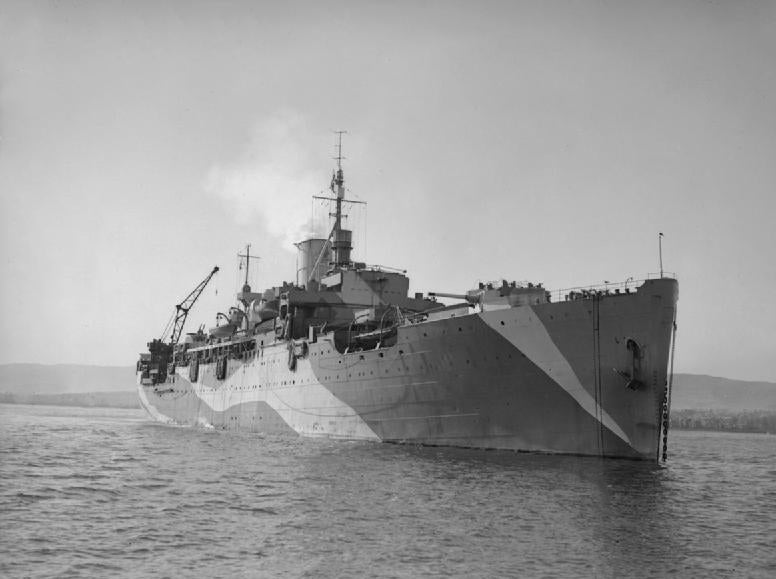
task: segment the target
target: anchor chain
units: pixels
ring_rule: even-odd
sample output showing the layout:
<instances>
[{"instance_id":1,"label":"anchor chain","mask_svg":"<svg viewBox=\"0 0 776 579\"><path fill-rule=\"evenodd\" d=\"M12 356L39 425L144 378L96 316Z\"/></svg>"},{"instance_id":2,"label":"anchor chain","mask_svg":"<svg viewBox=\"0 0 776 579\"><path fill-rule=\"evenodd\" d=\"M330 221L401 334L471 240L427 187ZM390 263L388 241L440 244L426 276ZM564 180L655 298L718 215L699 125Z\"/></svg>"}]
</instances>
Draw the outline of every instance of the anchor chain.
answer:
<instances>
[{"instance_id":1,"label":"anchor chain","mask_svg":"<svg viewBox=\"0 0 776 579\"><path fill-rule=\"evenodd\" d=\"M667 445L669 421L668 400L668 388L665 388L661 408L661 427L663 435L662 446L662 461L666 463L667 457Z\"/></svg>"}]
</instances>

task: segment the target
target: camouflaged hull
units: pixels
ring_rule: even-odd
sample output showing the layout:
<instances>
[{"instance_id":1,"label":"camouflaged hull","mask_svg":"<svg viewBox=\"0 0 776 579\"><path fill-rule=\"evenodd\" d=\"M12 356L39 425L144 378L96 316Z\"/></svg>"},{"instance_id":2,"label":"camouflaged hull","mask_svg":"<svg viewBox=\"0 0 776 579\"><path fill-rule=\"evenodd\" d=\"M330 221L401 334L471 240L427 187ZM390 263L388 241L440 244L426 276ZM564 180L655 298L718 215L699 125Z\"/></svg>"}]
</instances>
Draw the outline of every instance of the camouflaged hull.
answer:
<instances>
[{"instance_id":1,"label":"camouflaged hull","mask_svg":"<svg viewBox=\"0 0 776 579\"><path fill-rule=\"evenodd\" d=\"M647 281L630 294L589 296L583 299L483 311L400 326L395 346L341 353L336 348L331 334L318 336L316 340L268 341L226 362L225 378L216 379L216 363L200 363L194 382L190 367L177 367L164 383L138 386L141 402L152 417L163 422L265 433L285 433L302 436L634 458L656 460L659 452L662 410L667 388L667 374L678 289L676 280L666 278ZM637 355L628 344L634 341L639 345Z\"/></svg>"}]
</instances>

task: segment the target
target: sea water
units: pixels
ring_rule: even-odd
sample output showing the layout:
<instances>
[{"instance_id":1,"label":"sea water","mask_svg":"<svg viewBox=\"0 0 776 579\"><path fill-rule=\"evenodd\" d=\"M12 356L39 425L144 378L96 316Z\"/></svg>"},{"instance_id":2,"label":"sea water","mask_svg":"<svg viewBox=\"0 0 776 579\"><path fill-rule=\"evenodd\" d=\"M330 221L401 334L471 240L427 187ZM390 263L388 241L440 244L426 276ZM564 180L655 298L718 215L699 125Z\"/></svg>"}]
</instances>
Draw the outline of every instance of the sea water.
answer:
<instances>
[{"instance_id":1,"label":"sea water","mask_svg":"<svg viewBox=\"0 0 776 579\"><path fill-rule=\"evenodd\" d=\"M294 438L164 426L151 422L140 410L92 409L0 404L0 577L741 577L776 577L776 436L673 431L669 440L669 460L665 467L633 461Z\"/></svg>"}]
</instances>

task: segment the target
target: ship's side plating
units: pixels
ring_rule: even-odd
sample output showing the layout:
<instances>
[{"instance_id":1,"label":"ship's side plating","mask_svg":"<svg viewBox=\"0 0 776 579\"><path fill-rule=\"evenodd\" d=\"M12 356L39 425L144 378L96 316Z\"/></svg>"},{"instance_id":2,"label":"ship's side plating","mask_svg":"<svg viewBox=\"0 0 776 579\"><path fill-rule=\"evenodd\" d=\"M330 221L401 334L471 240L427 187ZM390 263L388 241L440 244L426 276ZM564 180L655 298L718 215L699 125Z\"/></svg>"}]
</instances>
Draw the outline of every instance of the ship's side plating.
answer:
<instances>
[{"instance_id":1,"label":"ship's side plating","mask_svg":"<svg viewBox=\"0 0 776 579\"><path fill-rule=\"evenodd\" d=\"M139 372L138 387L142 404L156 420L221 428L339 438L657 459L678 288L674 279L663 278L646 281L637 291L617 295L594 291L563 302L458 311L409 320L398 326L394 344L344 351L331 332L290 341L267 334L211 351L211 357L192 357L186 365L178 365L163 383L149 384Z\"/></svg>"}]
</instances>

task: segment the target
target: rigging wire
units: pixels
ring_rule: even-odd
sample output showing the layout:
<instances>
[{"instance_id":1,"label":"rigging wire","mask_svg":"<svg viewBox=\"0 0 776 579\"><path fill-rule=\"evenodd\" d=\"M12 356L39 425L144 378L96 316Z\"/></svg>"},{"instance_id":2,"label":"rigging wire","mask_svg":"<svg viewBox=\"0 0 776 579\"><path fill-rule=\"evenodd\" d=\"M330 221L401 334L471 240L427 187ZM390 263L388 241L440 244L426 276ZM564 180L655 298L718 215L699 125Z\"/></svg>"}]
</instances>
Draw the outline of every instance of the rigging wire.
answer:
<instances>
[{"instance_id":1,"label":"rigging wire","mask_svg":"<svg viewBox=\"0 0 776 579\"><path fill-rule=\"evenodd\" d=\"M173 321L177 314L177 312L173 312L168 320L161 333L161 340L164 340L165 336L168 334L173 323Z\"/></svg>"}]
</instances>

